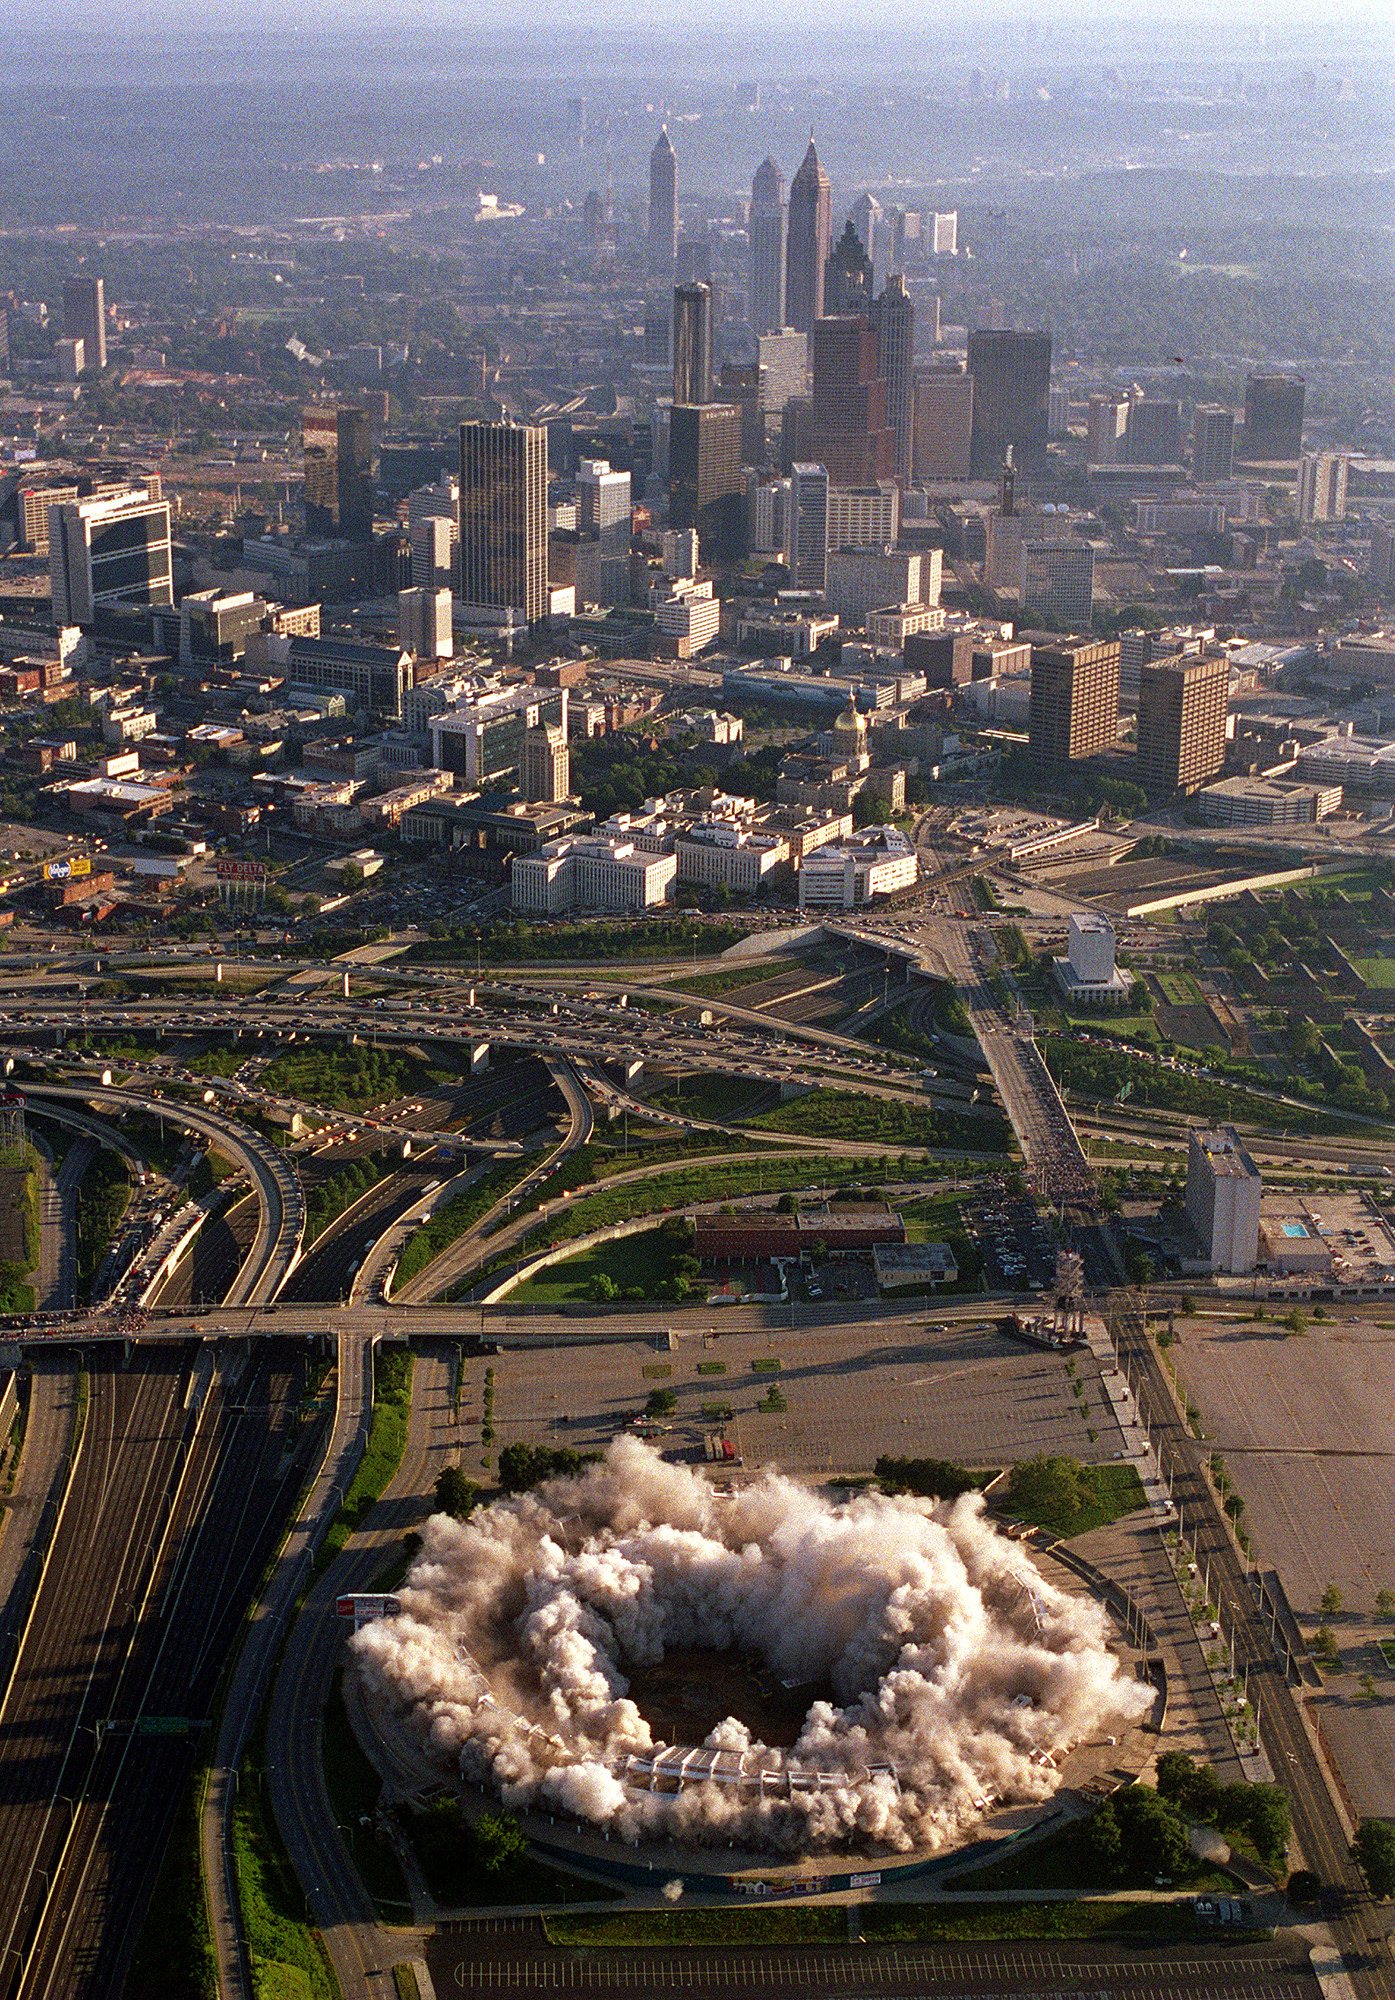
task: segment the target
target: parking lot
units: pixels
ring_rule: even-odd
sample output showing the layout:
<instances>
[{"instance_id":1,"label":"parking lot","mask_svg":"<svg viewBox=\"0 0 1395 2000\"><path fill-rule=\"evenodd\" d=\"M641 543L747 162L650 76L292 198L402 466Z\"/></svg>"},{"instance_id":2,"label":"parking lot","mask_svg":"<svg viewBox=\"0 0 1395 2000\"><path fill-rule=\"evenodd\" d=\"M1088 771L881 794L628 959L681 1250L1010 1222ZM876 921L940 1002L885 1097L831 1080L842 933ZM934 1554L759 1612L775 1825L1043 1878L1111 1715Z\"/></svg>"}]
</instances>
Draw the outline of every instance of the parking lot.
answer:
<instances>
[{"instance_id":1,"label":"parking lot","mask_svg":"<svg viewBox=\"0 0 1395 2000\"><path fill-rule=\"evenodd\" d=\"M931 1301L924 1322L871 1322L850 1327L747 1333L684 1334L670 1353L643 1339L603 1346L507 1352L495 1359L494 1422L499 1446L516 1439L547 1440L593 1450L631 1422L653 1389L671 1389L679 1407L654 1442L677 1457L700 1456L706 1431L721 1429L749 1468L773 1459L795 1473L866 1472L880 1454L947 1456L975 1466L1004 1465L1039 1452L1064 1452L1094 1463L1113 1458L1124 1444L1088 1353L1075 1353L1089 1414L1070 1393L1063 1357L1031 1348L997 1332L995 1320L938 1326Z\"/></svg>"},{"instance_id":2,"label":"parking lot","mask_svg":"<svg viewBox=\"0 0 1395 2000\"><path fill-rule=\"evenodd\" d=\"M1395 1588L1395 1509L1391 1503L1395 1453L1395 1409L1388 1386L1395 1355L1395 1320L1345 1315L1288 1338L1270 1324L1252 1327L1228 1319L1179 1323L1177 1370L1245 1503L1260 1565L1277 1569L1302 1630L1310 1636L1324 1620L1319 1601L1330 1585L1340 1592L1344 1609L1327 1617L1343 1659L1343 1671L1327 1676L1325 1691L1312 1701L1358 1814L1395 1815L1395 1664L1387 1664L1377 1641L1395 1639L1395 1622L1375 1615L1376 1592ZM1370 1675L1374 1693L1361 1684Z\"/></svg>"}]
</instances>

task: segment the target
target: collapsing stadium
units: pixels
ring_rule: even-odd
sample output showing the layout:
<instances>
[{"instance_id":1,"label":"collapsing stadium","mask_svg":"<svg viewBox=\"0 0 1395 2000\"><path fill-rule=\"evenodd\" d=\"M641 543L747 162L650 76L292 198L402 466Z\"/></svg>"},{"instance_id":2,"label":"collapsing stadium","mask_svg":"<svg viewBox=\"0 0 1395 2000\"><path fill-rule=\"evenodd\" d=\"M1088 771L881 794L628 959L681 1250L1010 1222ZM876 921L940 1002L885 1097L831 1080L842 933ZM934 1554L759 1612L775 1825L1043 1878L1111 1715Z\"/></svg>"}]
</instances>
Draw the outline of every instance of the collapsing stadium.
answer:
<instances>
[{"instance_id":1,"label":"collapsing stadium","mask_svg":"<svg viewBox=\"0 0 1395 2000\"><path fill-rule=\"evenodd\" d=\"M394 1616L368 1626L351 1641L370 1706L381 1725L409 1728L441 1767L488 1785L517 1809L569 1816L628 1843L722 1844L792 1856L830 1852L933 1853L955 1846L993 1804L1044 1802L1060 1784L1060 1767L1077 1743L1140 1720L1152 1699L1114 1652L1107 1616L1092 1600L1058 1588L987 1518L976 1494L946 1504L868 1492L839 1504L771 1470L734 1492L717 1491L699 1471L667 1464L635 1439L621 1439L588 1471L477 1511L466 1524L433 1517ZM738 1712L725 1713L693 1744L664 1740L636 1695L649 1668L687 1648L722 1689L741 1683L740 1661L793 1697L798 1719L792 1743L771 1744Z\"/></svg>"}]
</instances>

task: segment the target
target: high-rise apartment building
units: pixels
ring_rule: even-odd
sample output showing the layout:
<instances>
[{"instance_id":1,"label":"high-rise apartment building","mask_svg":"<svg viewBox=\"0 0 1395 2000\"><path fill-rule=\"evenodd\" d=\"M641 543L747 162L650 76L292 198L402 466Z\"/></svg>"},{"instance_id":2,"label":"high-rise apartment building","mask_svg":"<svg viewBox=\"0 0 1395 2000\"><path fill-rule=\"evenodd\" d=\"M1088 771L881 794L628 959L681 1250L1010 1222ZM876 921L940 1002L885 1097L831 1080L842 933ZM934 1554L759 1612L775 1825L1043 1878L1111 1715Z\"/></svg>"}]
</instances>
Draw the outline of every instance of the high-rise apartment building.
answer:
<instances>
[{"instance_id":1,"label":"high-rise apartment building","mask_svg":"<svg viewBox=\"0 0 1395 2000\"><path fill-rule=\"evenodd\" d=\"M1261 1217L1262 1177L1233 1125L1209 1128L1194 1128L1190 1131L1185 1206L1186 1214L1214 1271L1247 1275L1256 1268Z\"/></svg>"},{"instance_id":2,"label":"high-rise apartment building","mask_svg":"<svg viewBox=\"0 0 1395 2000\"><path fill-rule=\"evenodd\" d=\"M1167 796L1193 790L1217 776L1225 764L1230 664L1223 653L1189 653L1151 660L1140 668L1137 733L1137 779L1151 795Z\"/></svg>"},{"instance_id":3,"label":"high-rise apartment building","mask_svg":"<svg viewBox=\"0 0 1395 2000\"><path fill-rule=\"evenodd\" d=\"M704 563L723 563L740 557L744 538L744 510L741 471L742 414L734 405L674 405L669 428L669 526L678 529L697 529Z\"/></svg>"},{"instance_id":4,"label":"high-rise apartment building","mask_svg":"<svg viewBox=\"0 0 1395 2000\"><path fill-rule=\"evenodd\" d=\"M894 479L888 478L872 484L857 486L830 485L828 497L827 536L829 549L880 547L896 544L900 531L900 489Z\"/></svg>"},{"instance_id":5,"label":"high-rise apartment building","mask_svg":"<svg viewBox=\"0 0 1395 2000\"><path fill-rule=\"evenodd\" d=\"M324 403L306 406L301 415L305 521L308 534L362 541L371 539L374 507L371 419L364 408Z\"/></svg>"},{"instance_id":6,"label":"high-rise apartment building","mask_svg":"<svg viewBox=\"0 0 1395 2000\"><path fill-rule=\"evenodd\" d=\"M1182 420L1180 403L1173 398L1144 397L1133 401L1129 411L1126 438L1127 462L1140 465L1171 465L1180 463L1182 454Z\"/></svg>"},{"instance_id":7,"label":"high-rise apartment building","mask_svg":"<svg viewBox=\"0 0 1395 2000\"><path fill-rule=\"evenodd\" d=\"M829 534L829 506L830 484L827 469L819 464L800 462L792 465L790 477L788 529L791 581L795 590L825 592L827 585Z\"/></svg>"},{"instance_id":8,"label":"high-rise apartment building","mask_svg":"<svg viewBox=\"0 0 1395 2000\"><path fill-rule=\"evenodd\" d=\"M1087 408L1087 462L1091 465L1110 465L1120 462L1124 452L1130 409L1130 399L1121 392L1109 391L1090 395Z\"/></svg>"},{"instance_id":9,"label":"high-rise apartment building","mask_svg":"<svg viewBox=\"0 0 1395 2000\"><path fill-rule=\"evenodd\" d=\"M823 310L825 315L869 314L873 301L873 268L871 258L863 246L854 223L850 219L826 260L824 284Z\"/></svg>"},{"instance_id":10,"label":"high-rise apartment building","mask_svg":"<svg viewBox=\"0 0 1395 2000\"><path fill-rule=\"evenodd\" d=\"M101 277L75 275L65 280L63 300L63 335L68 340L82 340L84 365L89 372L100 373L107 366L106 321L104 281Z\"/></svg>"},{"instance_id":11,"label":"high-rise apartment building","mask_svg":"<svg viewBox=\"0 0 1395 2000\"><path fill-rule=\"evenodd\" d=\"M398 592L398 644L419 660L451 659L454 651L452 624L452 598L449 588L413 587Z\"/></svg>"},{"instance_id":12,"label":"high-rise apartment building","mask_svg":"<svg viewBox=\"0 0 1395 2000\"><path fill-rule=\"evenodd\" d=\"M789 402L805 396L808 376L808 335L788 328L757 336L758 406L763 415L782 412Z\"/></svg>"},{"instance_id":13,"label":"high-rise apartment building","mask_svg":"<svg viewBox=\"0 0 1395 2000\"><path fill-rule=\"evenodd\" d=\"M1093 548L1083 540L1040 539L1024 536L1020 548L1019 588L1023 613L1048 618L1056 625L1087 629L1093 617L1094 574L1095 560Z\"/></svg>"},{"instance_id":14,"label":"high-rise apartment building","mask_svg":"<svg viewBox=\"0 0 1395 2000\"><path fill-rule=\"evenodd\" d=\"M1029 715L1029 746L1034 762L1058 766L1097 755L1117 742L1119 714L1119 642L1083 639L1033 647Z\"/></svg>"},{"instance_id":15,"label":"high-rise apartment building","mask_svg":"<svg viewBox=\"0 0 1395 2000\"><path fill-rule=\"evenodd\" d=\"M1243 454L1247 462L1292 462L1298 459L1302 450L1302 432L1305 398L1305 379L1295 374L1279 372L1263 372L1250 374L1246 379Z\"/></svg>"},{"instance_id":16,"label":"high-rise apartment building","mask_svg":"<svg viewBox=\"0 0 1395 2000\"><path fill-rule=\"evenodd\" d=\"M945 367L916 367L913 382L912 475L927 480L965 480L970 477L974 383L966 369Z\"/></svg>"},{"instance_id":17,"label":"high-rise apartment building","mask_svg":"<svg viewBox=\"0 0 1395 2000\"><path fill-rule=\"evenodd\" d=\"M1048 432L1051 341L1049 333L982 329L969 334L968 367L974 382L972 461L974 477L997 477L1010 445L1017 470L1026 477L1038 476L1045 468Z\"/></svg>"},{"instance_id":18,"label":"high-rise apartment building","mask_svg":"<svg viewBox=\"0 0 1395 2000\"><path fill-rule=\"evenodd\" d=\"M1377 522L1371 523L1371 544L1365 574L1373 589L1379 594L1395 593L1395 523Z\"/></svg>"},{"instance_id":19,"label":"high-rise apartment building","mask_svg":"<svg viewBox=\"0 0 1395 2000\"><path fill-rule=\"evenodd\" d=\"M831 244L831 188L828 176L820 164L812 136L806 155L791 185L788 212L786 283L786 316L791 327L809 333L823 313L825 267Z\"/></svg>"},{"instance_id":20,"label":"high-rise apartment building","mask_svg":"<svg viewBox=\"0 0 1395 2000\"><path fill-rule=\"evenodd\" d=\"M613 469L606 459L582 458L577 472L578 528L583 535L595 536L598 547L598 602L612 605L628 601L629 594L629 560L632 525L631 473Z\"/></svg>"},{"instance_id":21,"label":"high-rise apartment building","mask_svg":"<svg viewBox=\"0 0 1395 2000\"><path fill-rule=\"evenodd\" d=\"M461 597L466 606L502 613L513 610L531 627L539 626L549 614L546 429L505 421L475 421L460 427L460 511L459 534Z\"/></svg>"},{"instance_id":22,"label":"high-rise apartment building","mask_svg":"<svg viewBox=\"0 0 1395 2000\"><path fill-rule=\"evenodd\" d=\"M785 324L786 309L785 296L788 214L784 174L768 155L753 177L748 229L750 256L750 326L758 336L778 332Z\"/></svg>"},{"instance_id":23,"label":"high-rise apartment building","mask_svg":"<svg viewBox=\"0 0 1395 2000\"><path fill-rule=\"evenodd\" d=\"M411 584L416 588L455 590L456 585L459 503L458 482L446 475L429 485L415 489L408 495L408 536L411 554Z\"/></svg>"},{"instance_id":24,"label":"high-rise apartment building","mask_svg":"<svg viewBox=\"0 0 1395 2000\"><path fill-rule=\"evenodd\" d=\"M710 285L701 282L676 286L673 297L672 363L674 404L700 405L712 401L713 296Z\"/></svg>"},{"instance_id":25,"label":"high-rise apartment building","mask_svg":"<svg viewBox=\"0 0 1395 2000\"><path fill-rule=\"evenodd\" d=\"M1339 452L1304 453L1300 459L1297 492L1298 518L1303 526L1344 521L1346 515L1349 457Z\"/></svg>"},{"instance_id":26,"label":"high-rise apartment building","mask_svg":"<svg viewBox=\"0 0 1395 2000\"><path fill-rule=\"evenodd\" d=\"M1199 404L1194 408L1192 431L1192 477L1195 484L1223 483L1231 480L1233 472L1236 420L1234 411L1220 404Z\"/></svg>"},{"instance_id":27,"label":"high-rise apartment building","mask_svg":"<svg viewBox=\"0 0 1395 2000\"><path fill-rule=\"evenodd\" d=\"M521 763L521 788L524 799L531 802L558 803L570 795L570 758L566 729L557 723L540 723L537 727L527 730L523 739Z\"/></svg>"},{"instance_id":28,"label":"high-rise apartment building","mask_svg":"<svg viewBox=\"0 0 1395 2000\"><path fill-rule=\"evenodd\" d=\"M871 321L877 340L878 370L886 386L886 416L894 438L893 470L900 480L909 480L912 469L914 429L914 367L915 311L903 274L893 271L872 308Z\"/></svg>"},{"instance_id":29,"label":"high-rise apartment building","mask_svg":"<svg viewBox=\"0 0 1395 2000\"><path fill-rule=\"evenodd\" d=\"M957 255L957 211L935 212L930 216L930 246L932 254L936 257Z\"/></svg>"},{"instance_id":30,"label":"high-rise apartment building","mask_svg":"<svg viewBox=\"0 0 1395 2000\"><path fill-rule=\"evenodd\" d=\"M650 270L660 276L672 273L677 257L678 223L677 169L676 155L665 124L650 154L650 188L647 235L647 259Z\"/></svg>"},{"instance_id":31,"label":"high-rise apartment building","mask_svg":"<svg viewBox=\"0 0 1395 2000\"><path fill-rule=\"evenodd\" d=\"M169 605L173 603L170 510L168 502L154 498L142 487L103 497L72 501L51 507L48 514L53 621L57 625L91 626L102 609L130 605Z\"/></svg>"}]
</instances>

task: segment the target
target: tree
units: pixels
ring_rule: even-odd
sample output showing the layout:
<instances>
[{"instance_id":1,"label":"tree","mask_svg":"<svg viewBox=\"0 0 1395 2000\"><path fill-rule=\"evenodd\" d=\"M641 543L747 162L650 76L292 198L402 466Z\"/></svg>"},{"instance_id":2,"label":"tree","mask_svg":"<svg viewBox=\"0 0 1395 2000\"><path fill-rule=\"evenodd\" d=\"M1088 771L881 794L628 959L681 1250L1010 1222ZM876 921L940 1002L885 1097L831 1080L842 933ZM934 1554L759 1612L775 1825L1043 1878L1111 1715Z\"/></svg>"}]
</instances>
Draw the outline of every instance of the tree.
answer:
<instances>
[{"instance_id":1,"label":"tree","mask_svg":"<svg viewBox=\"0 0 1395 2000\"><path fill-rule=\"evenodd\" d=\"M1096 1493L1087 1468L1075 1459L1065 1456L1041 1454L1015 1464L1009 1475L1005 1503L1009 1512L1062 1533L1096 1503Z\"/></svg>"},{"instance_id":2,"label":"tree","mask_svg":"<svg viewBox=\"0 0 1395 2000\"><path fill-rule=\"evenodd\" d=\"M1368 1818L1361 1821L1351 1848L1352 1856L1361 1870L1373 1895L1379 1898L1387 1898L1395 1894L1395 1821Z\"/></svg>"},{"instance_id":3,"label":"tree","mask_svg":"<svg viewBox=\"0 0 1395 2000\"><path fill-rule=\"evenodd\" d=\"M1376 1613L1382 1620L1390 1620L1395 1619L1395 1589L1383 1588L1376 1593L1375 1604Z\"/></svg>"},{"instance_id":4,"label":"tree","mask_svg":"<svg viewBox=\"0 0 1395 2000\"><path fill-rule=\"evenodd\" d=\"M506 1492L515 1493L527 1490L549 1478L576 1475L589 1464L597 1462L599 1454L582 1454L569 1447L555 1447L517 1441L503 1447L499 1455L498 1471L501 1485Z\"/></svg>"},{"instance_id":5,"label":"tree","mask_svg":"<svg viewBox=\"0 0 1395 2000\"><path fill-rule=\"evenodd\" d=\"M654 1418L660 1418L672 1416L678 1408L678 1397L672 1389L660 1388L650 1392L646 1400L645 1415Z\"/></svg>"},{"instance_id":6,"label":"tree","mask_svg":"<svg viewBox=\"0 0 1395 2000\"><path fill-rule=\"evenodd\" d=\"M1329 1584L1323 1591L1320 1601L1320 1611L1324 1619L1333 1617L1341 1613L1344 1607L1344 1599L1340 1588L1335 1584Z\"/></svg>"},{"instance_id":7,"label":"tree","mask_svg":"<svg viewBox=\"0 0 1395 2000\"><path fill-rule=\"evenodd\" d=\"M613 1301L620 1296L620 1288L614 1279L606 1272L597 1272L590 1279L588 1289L592 1302L605 1303Z\"/></svg>"},{"instance_id":8,"label":"tree","mask_svg":"<svg viewBox=\"0 0 1395 2000\"><path fill-rule=\"evenodd\" d=\"M458 1465L446 1465L439 1473L435 1482L434 1497L436 1510L460 1521L466 1520L478 1502L479 1486L466 1475Z\"/></svg>"},{"instance_id":9,"label":"tree","mask_svg":"<svg viewBox=\"0 0 1395 2000\"><path fill-rule=\"evenodd\" d=\"M1159 1794L1194 1820L1211 1823L1218 1819L1223 1788L1211 1766L1199 1764L1183 1751L1168 1751L1158 1758L1156 1781Z\"/></svg>"},{"instance_id":10,"label":"tree","mask_svg":"<svg viewBox=\"0 0 1395 2000\"><path fill-rule=\"evenodd\" d=\"M972 1473L953 1461L934 1458L904 1458L882 1455L876 1460L874 1469L876 1478L883 1491L894 1494L911 1493L926 1497L952 1499L975 1489L977 1483Z\"/></svg>"},{"instance_id":11,"label":"tree","mask_svg":"<svg viewBox=\"0 0 1395 2000\"><path fill-rule=\"evenodd\" d=\"M1092 1856L1100 1868L1104 1879L1116 1878L1123 1870L1123 1842L1117 1813L1112 1802L1106 1800L1092 1816L1087 1829L1087 1841Z\"/></svg>"},{"instance_id":12,"label":"tree","mask_svg":"<svg viewBox=\"0 0 1395 2000\"><path fill-rule=\"evenodd\" d=\"M482 1869L491 1874L498 1874L525 1855L527 1850L527 1841L519 1821L507 1813L488 1813L476 1820L473 1827L473 1844Z\"/></svg>"},{"instance_id":13,"label":"tree","mask_svg":"<svg viewBox=\"0 0 1395 2000\"><path fill-rule=\"evenodd\" d=\"M1118 1793L1113 1802L1120 1833L1122 1866L1129 1877L1174 1879L1186 1872L1192 1860L1185 1820L1175 1807L1146 1786L1135 1784Z\"/></svg>"}]
</instances>

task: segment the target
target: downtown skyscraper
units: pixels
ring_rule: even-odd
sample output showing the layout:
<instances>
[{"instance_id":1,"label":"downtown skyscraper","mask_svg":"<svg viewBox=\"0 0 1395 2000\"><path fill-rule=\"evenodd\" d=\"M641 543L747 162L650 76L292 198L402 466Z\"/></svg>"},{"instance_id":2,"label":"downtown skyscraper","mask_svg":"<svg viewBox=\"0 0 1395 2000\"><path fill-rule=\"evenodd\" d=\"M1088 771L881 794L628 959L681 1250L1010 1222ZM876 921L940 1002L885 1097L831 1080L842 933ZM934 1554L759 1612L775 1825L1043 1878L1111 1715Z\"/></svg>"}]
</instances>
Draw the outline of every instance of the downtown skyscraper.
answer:
<instances>
[{"instance_id":1,"label":"downtown skyscraper","mask_svg":"<svg viewBox=\"0 0 1395 2000\"><path fill-rule=\"evenodd\" d=\"M460 426L459 551L462 602L468 607L519 613L530 628L541 624L548 612L547 435L545 428L506 421L475 421Z\"/></svg>"},{"instance_id":2,"label":"downtown skyscraper","mask_svg":"<svg viewBox=\"0 0 1395 2000\"><path fill-rule=\"evenodd\" d=\"M824 311L825 267L831 245L831 188L828 176L820 164L812 136L805 157L791 185L788 218L786 277L786 314L790 326L809 333Z\"/></svg>"},{"instance_id":3,"label":"downtown skyscraper","mask_svg":"<svg viewBox=\"0 0 1395 2000\"><path fill-rule=\"evenodd\" d=\"M903 274L893 271L869 313L878 343L878 369L887 389L887 420L896 437L895 470L897 478L904 482L911 477L914 428L914 357L915 311Z\"/></svg>"},{"instance_id":4,"label":"downtown skyscraper","mask_svg":"<svg viewBox=\"0 0 1395 2000\"><path fill-rule=\"evenodd\" d=\"M748 231L750 251L750 325L756 335L779 331L785 325L788 215L785 178L776 162L768 155L755 172L752 184Z\"/></svg>"},{"instance_id":5,"label":"downtown skyscraper","mask_svg":"<svg viewBox=\"0 0 1395 2000\"><path fill-rule=\"evenodd\" d=\"M677 255L678 219L676 155L664 125L650 155L650 188L647 237L647 258L649 269L656 274L667 275L673 271Z\"/></svg>"}]
</instances>

